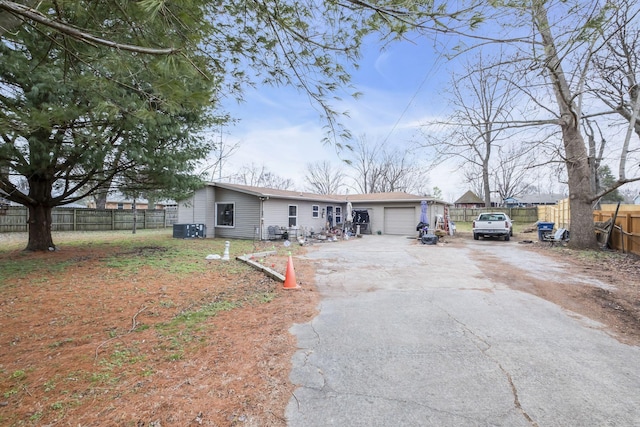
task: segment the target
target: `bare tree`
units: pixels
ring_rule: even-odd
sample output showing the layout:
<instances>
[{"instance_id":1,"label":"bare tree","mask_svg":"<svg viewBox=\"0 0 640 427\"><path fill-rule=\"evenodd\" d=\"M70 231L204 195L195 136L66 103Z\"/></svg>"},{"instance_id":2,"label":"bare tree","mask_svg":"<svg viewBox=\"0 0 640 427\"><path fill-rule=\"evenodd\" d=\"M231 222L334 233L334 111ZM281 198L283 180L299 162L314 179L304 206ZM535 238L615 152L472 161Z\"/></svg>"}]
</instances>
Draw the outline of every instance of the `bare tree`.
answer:
<instances>
[{"instance_id":1,"label":"bare tree","mask_svg":"<svg viewBox=\"0 0 640 427\"><path fill-rule=\"evenodd\" d=\"M426 194L428 190L429 181L426 168L421 166L417 161L417 157L414 150L410 146L403 149L381 141L374 143L368 141L366 135L362 135L351 152L352 159L348 159L348 163L352 168L355 174L354 179L354 186L357 191L365 194L369 193L392 192L408 192Z\"/></svg>"},{"instance_id":2,"label":"bare tree","mask_svg":"<svg viewBox=\"0 0 640 427\"><path fill-rule=\"evenodd\" d=\"M530 181L530 172L536 160L531 154L532 146L511 144L504 149L499 150L498 157L497 166L492 169L492 179L495 192L499 195L501 200L508 198L530 193L533 187Z\"/></svg>"},{"instance_id":3,"label":"bare tree","mask_svg":"<svg viewBox=\"0 0 640 427\"><path fill-rule=\"evenodd\" d=\"M277 175L269 171L265 165L257 165L253 163L243 167L235 174L231 178L231 182L249 186L262 187L285 190L292 190L294 187L294 183L292 179L284 178Z\"/></svg>"},{"instance_id":4,"label":"bare tree","mask_svg":"<svg viewBox=\"0 0 640 427\"><path fill-rule=\"evenodd\" d=\"M431 194L434 198L438 199L442 199L443 196L442 191L439 187L436 186L432 188L432 190Z\"/></svg>"},{"instance_id":5,"label":"bare tree","mask_svg":"<svg viewBox=\"0 0 640 427\"><path fill-rule=\"evenodd\" d=\"M482 183L482 192L486 206L491 206L491 161L494 148L499 148L500 144L507 144L508 133L506 123L515 107L515 87L510 78L506 77L509 72L508 65L501 56L489 60L481 52L477 57L475 62L466 62L465 73L461 75L453 74L451 80L451 102L455 109L448 121L426 124L422 132L424 136L424 145L435 152L437 161L456 157L468 169L469 165L473 165L470 176L480 176ZM446 131L432 133L434 125Z\"/></svg>"},{"instance_id":6,"label":"bare tree","mask_svg":"<svg viewBox=\"0 0 640 427\"><path fill-rule=\"evenodd\" d=\"M628 0L620 0L611 19L612 24L602 30L602 37L605 41L603 47L593 55L593 63L596 76L586 81L586 86L591 89L606 106L626 123L627 132L621 144L618 165L618 178L603 188L597 180L600 176L599 169L607 142L598 127L600 147L596 150L595 132L589 121L585 127L589 138L589 150L592 179L592 188L597 199L628 182L635 181L640 178L627 177L627 166L630 162L635 168L638 163L638 154L640 150L637 140L640 134L640 29L638 23L640 12L636 3ZM631 146L633 132L636 136L636 147Z\"/></svg>"},{"instance_id":7,"label":"bare tree","mask_svg":"<svg viewBox=\"0 0 640 427\"><path fill-rule=\"evenodd\" d=\"M223 174L223 169L224 165L230 157L238 151L241 145L240 141L233 143L225 142L223 135L222 124L219 124L219 132L212 132L206 137L219 140L211 144L214 148L209 155L207 160L208 164L200 174L210 176L211 181L221 181L226 178Z\"/></svg>"},{"instance_id":8,"label":"bare tree","mask_svg":"<svg viewBox=\"0 0 640 427\"><path fill-rule=\"evenodd\" d=\"M548 193L553 192L548 182L541 183L539 178L541 174L551 181L559 182L558 176L562 174L562 167L558 172L558 160L549 160L555 158L555 152L540 155L541 144L526 143L520 144L512 142L498 148L490 165L490 187L494 189L491 194L496 195L500 200L538 192ZM465 181L473 192L484 199L484 189L482 173L479 164L469 164L463 170Z\"/></svg>"},{"instance_id":9,"label":"bare tree","mask_svg":"<svg viewBox=\"0 0 640 427\"><path fill-rule=\"evenodd\" d=\"M380 170L381 178L378 188L378 192L392 192L401 191L425 194L428 192L428 185L429 181L426 168L422 168L415 162L414 150L383 150L382 154Z\"/></svg>"},{"instance_id":10,"label":"bare tree","mask_svg":"<svg viewBox=\"0 0 640 427\"><path fill-rule=\"evenodd\" d=\"M603 160L606 143L607 142L600 127L597 122L588 118L583 118L582 123L584 133L587 138L588 144L590 175L590 182L591 190L595 195L601 187L600 182L600 175L598 171Z\"/></svg>"},{"instance_id":11,"label":"bare tree","mask_svg":"<svg viewBox=\"0 0 640 427\"><path fill-rule=\"evenodd\" d=\"M543 0L534 0L524 5L516 6L522 17L530 19L534 30L526 45L531 53L525 60L529 65L521 70L532 80L529 85L521 88L549 118L544 121L561 132L562 150L561 154L566 170L570 201L570 223L572 238L569 245L575 248L597 248L598 244L593 229L592 205L601 196L623 184L640 179L640 174L630 179L624 174L629 153L629 132L620 148L620 175L616 183L601 191L594 191L597 170L598 152L595 142L596 137L589 124L585 124L585 118L602 117L602 112L586 113L597 108L588 88L593 60L601 55L612 56L603 52L614 34L626 31L624 27L634 21L610 19L620 7L625 5L627 0L588 2L583 2L576 0L554 3ZM583 129L587 129L592 141L585 141ZM636 111L631 117L637 116L637 109L632 106L632 111ZM611 150L605 149L606 156L611 156ZM519 44L520 52L524 52L523 44ZM629 131L634 128L634 123L630 123ZM539 77L545 78L542 86ZM549 20L550 16L558 20Z\"/></svg>"},{"instance_id":12,"label":"bare tree","mask_svg":"<svg viewBox=\"0 0 640 427\"><path fill-rule=\"evenodd\" d=\"M341 189L345 186L345 178L346 176L342 168L335 168L329 161L321 161L323 162L307 163L307 173L305 176L305 181L309 190L318 194L328 195L329 194L339 194Z\"/></svg>"},{"instance_id":13,"label":"bare tree","mask_svg":"<svg viewBox=\"0 0 640 427\"><path fill-rule=\"evenodd\" d=\"M579 33L568 43L563 45L564 51L560 50L548 17L547 4L544 0L532 0L531 5L531 14L539 39L539 45L542 49L540 67L553 91L557 109L556 124L561 128L564 151L564 158L567 170L571 204L570 219L572 233L571 246L581 248L594 248L598 246L593 228L592 203L595 197L591 189L588 155L584 139L580 131L580 122L582 115L581 97L578 92L585 79L585 64L584 59L571 64L571 54L575 48L580 36L588 36L586 25L580 28ZM573 88L568 77L573 75L565 72L565 64L574 66L572 72L577 73L578 80ZM586 47L586 52L592 52L596 40L587 37L591 44ZM586 18L590 20L597 17L600 12L592 10Z\"/></svg>"},{"instance_id":14,"label":"bare tree","mask_svg":"<svg viewBox=\"0 0 640 427\"><path fill-rule=\"evenodd\" d=\"M355 173L354 183L356 191L363 194L373 193L380 178L380 168L378 163L379 153L381 150L381 143L372 143L368 141L367 136L363 134L359 138L350 154L352 158L348 163L352 168Z\"/></svg>"},{"instance_id":15,"label":"bare tree","mask_svg":"<svg viewBox=\"0 0 640 427\"><path fill-rule=\"evenodd\" d=\"M464 181L472 192L485 200L484 193L484 188L482 176L482 172L479 166L475 164L469 164L461 170L464 177ZM485 206L491 206L490 204Z\"/></svg>"}]
</instances>

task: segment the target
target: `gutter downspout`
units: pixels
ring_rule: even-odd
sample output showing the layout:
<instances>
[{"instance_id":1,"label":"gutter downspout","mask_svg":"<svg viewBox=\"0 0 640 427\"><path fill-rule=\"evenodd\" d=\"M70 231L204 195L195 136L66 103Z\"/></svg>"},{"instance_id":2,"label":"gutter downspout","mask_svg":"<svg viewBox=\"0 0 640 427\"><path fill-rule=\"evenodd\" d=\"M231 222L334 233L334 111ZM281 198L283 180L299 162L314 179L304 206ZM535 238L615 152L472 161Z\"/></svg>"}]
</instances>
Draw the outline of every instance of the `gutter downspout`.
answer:
<instances>
[{"instance_id":1,"label":"gutter downspout","mask_svg":"<svg viewBox=\"0 0 640 427\"><path fill-rule=\"evenodd\" d=\"M261 241L265 239L263 239L264 227L264 201L269 199L269 197L267 196L261 196L259 197L260 201L260 209L258 221L259 231L259 240Z\"/></svg>"}]
</instances>

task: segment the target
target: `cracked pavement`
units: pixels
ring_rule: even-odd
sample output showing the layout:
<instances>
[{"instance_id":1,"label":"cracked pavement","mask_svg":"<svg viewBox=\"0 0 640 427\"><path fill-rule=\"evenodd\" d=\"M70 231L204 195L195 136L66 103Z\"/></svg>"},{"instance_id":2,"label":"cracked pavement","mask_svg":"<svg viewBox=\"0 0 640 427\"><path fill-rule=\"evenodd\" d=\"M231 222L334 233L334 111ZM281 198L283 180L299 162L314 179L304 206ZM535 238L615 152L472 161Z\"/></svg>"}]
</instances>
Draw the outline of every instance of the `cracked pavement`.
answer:
<instances>
[{"instance_id":1,"label":"cracked pavement","mask_svg":"<svg viewBox=\"0 0 640 427\"><path fill-rule=\"evenodd\" d=\"M292 360L291 380L297 387L286 410L288 426L631 426L640 423L640 348L619 343L594 322L531 294L510 288L507 284L483 275L483 258L494 256L518 267L519 281L551 274L556 280L595 285L590 277L563 276L562 263L522 248L515 242L455 239L453 244L421 245L414 240L396 236L365 236L361 239L312 246L306 256L318 262L316 281L323 298L314 321L292 327L299 348Z\"/></svg>"}]
</instances>

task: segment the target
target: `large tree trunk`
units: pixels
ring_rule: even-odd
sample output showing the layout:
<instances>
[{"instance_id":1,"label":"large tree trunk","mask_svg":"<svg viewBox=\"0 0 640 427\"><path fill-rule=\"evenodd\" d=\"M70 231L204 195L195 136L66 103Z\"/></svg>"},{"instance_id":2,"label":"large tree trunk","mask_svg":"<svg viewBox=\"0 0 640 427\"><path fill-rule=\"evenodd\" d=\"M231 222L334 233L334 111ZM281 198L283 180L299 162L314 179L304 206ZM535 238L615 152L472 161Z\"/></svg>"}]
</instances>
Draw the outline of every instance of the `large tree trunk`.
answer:
<instances>
[{"instance_id":1,"label":"large tree trunk","mask_svg":"<svg viewBox=\"0 0 640 427\"><path fill-rule=\"evenodd\" d=\"M53 242L51 233L52 217L52 208L41 204L28 206L29 215L28 226L28 243L26 249L28 251L45 251L54 250L55 246Z\"/></svg>"},{"instance_id":2,"label":"large tree trunk","mask_svg":"<svg viewBox=\"0 0 640 427\"><path fill-rule=\"evenodd\" d=\"M27 206L29 212L28 225L28 235L29 239L26 249L28 251L48 251L56 249L53 243L51 232L52 224L52 205L51 201L52 195L53 182L50 178L35 174L28 179L29 187L29 198L32 202L28 203Z\"/></svg>"},{"instance_id":3,"label":"large tree trunk","mask_svg":"<svg viewBox=\"0 0 640 427\"><path fill-rule=\"evenodd\" d=\"M545 0L534 0L532 3L534 20L540 34L544 48L546 69L552 85L560 113L558 122L562 130L565 158L565 163L567 168L570 204L570 241L569 246L578 249L594 249L598 247L595 233L592 208L593 195L591 188L588 155L584 140L579 130L579 122L581 115L574 103L575 97L566 79L562 64L562 60L558 54L547 16Z\"/></svg>"},{"instance_id":4,"label":"large tree trunk","mask_svg":"<svg viewBox=\"0 0 640 427\"><path fill-rule=\"evenodd\" d=\"M583 138L575 126L563 126L563 140L565 149L568 177L570 209L570 237L569 246L582 249L596 249L598 246L594 227L592 201L592 194L590 176L590 171L587 154Z\"/></svg>"},{"instance_id":5,"label":"large tree trunk","mask_svg":"<svg viewBox=\"0 0 640 427\"><path fill-rule=\"evenodd\" d=\"M490 208L492 205L491 200L490 181L488 161L488 156L483 161L482 180L483 178L483 188L485 207Z\"/></svg>"},{"instance_id":6,"label":"large tree trunk","mask_svg":"<svg viewBox=\"0 0 640 427\"><path fill-rule=\"evenodd\" d=\"M94 200L96 204L96 209L102 209L102 210L106 209L106 205L108 193L108 191L104 191L100 190L93 195Z\"/></svg>"}]
</instances>

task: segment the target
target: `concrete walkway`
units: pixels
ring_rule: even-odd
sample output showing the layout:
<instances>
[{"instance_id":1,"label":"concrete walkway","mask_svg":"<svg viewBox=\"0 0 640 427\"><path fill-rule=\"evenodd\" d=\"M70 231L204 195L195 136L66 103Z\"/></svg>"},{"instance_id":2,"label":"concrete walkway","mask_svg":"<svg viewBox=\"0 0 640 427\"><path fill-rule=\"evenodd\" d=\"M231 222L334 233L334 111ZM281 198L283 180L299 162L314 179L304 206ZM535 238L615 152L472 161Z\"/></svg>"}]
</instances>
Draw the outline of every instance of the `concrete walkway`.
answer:
<instances>
[{"instance_id":1,"label":"concrete walkway","mask_svg":"<svg viewBox=\"0 0 640 427\"><path fill-rule=\"evenodd\" d=\"M494 255L535 277L549 273L562 281L562 264L523 249L516 242L459 240L457 244L432 246L418 244L413 240L395 236L366 236L360 239L314 246L307 256L320 262L316 280L323 296L319 314L310 324L296 325L292 330L298 340L299 351L293 357L292 382L298 385L285 413L290 427L338 426L640 426L640 348L624 345L607 335L593 322L527 293L516 291L486 278L472 254ZM565 279L593 284L589 277Z\"/></svg>"}]
</instances>

